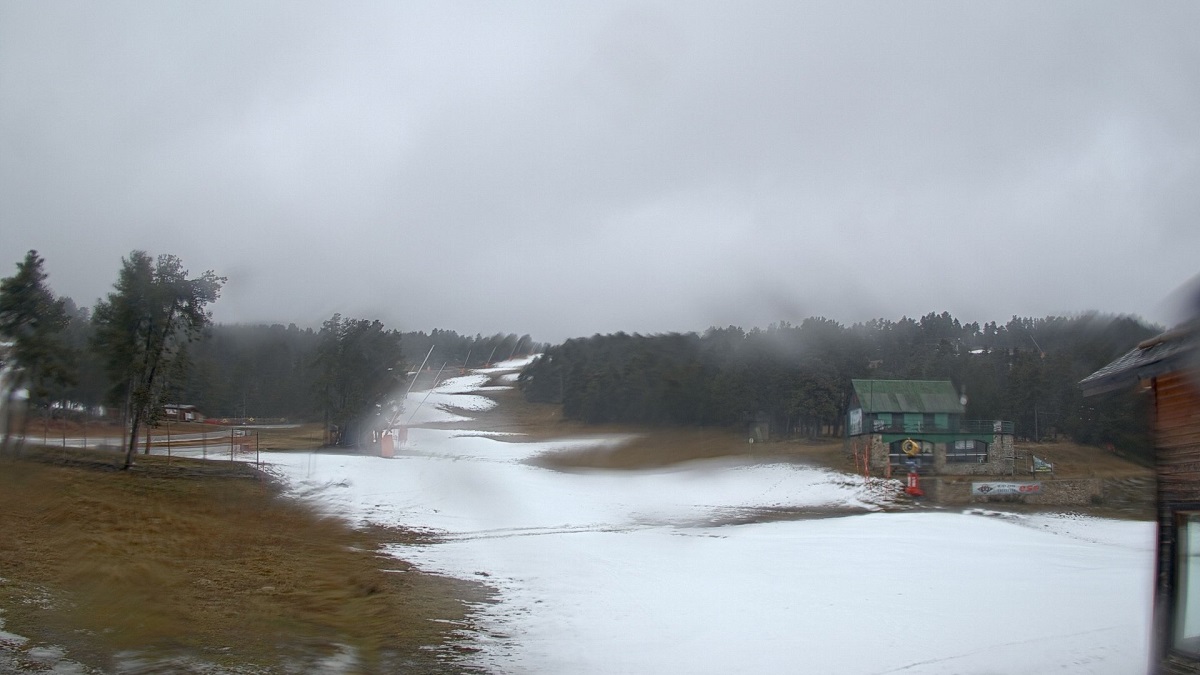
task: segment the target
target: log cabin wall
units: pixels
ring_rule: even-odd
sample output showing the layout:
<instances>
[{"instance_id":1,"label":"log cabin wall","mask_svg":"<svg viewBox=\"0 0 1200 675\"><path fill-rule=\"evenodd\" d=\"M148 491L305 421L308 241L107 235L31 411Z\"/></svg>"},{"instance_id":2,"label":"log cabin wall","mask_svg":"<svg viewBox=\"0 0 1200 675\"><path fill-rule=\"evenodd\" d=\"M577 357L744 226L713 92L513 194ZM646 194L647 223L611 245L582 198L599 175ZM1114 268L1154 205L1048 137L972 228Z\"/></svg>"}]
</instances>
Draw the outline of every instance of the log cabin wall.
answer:
<instances>
[{"instance_id":1,"label":"log cabin wall","mask_svg":"<svg viewBox=\"0 0 1200 675\"><path fill-rule=\"evenodd\" d=\"M1186 654L1171 648L1178 600L1176 586L1180 571L1176 545L1180 512L1200 512L1200 392L1193 374L1175 372L1161 375L1154 380L1156 428L1156 465L1158 484L1158 545L1154 622L1156 672L1166 675L1200 675L1200 657ZM1191 593L1200 592L1200 588L1192 587Z\"/></svg>"}]
</instances>

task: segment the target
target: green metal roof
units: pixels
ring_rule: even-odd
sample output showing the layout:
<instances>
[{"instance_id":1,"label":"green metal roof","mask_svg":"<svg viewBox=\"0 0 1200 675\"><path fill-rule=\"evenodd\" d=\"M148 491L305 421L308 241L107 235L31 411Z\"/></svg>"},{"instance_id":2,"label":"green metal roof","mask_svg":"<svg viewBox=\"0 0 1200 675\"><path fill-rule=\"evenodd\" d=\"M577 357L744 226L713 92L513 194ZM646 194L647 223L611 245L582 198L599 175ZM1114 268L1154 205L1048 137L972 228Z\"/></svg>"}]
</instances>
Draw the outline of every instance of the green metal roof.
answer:
<instances>
[{"instance_id":1,"label":"green metal roof","mask_svg":"<svg viewBox=\"0 0 1200 675\"><path fill-rule=\"evenodd\" d=\"M852 381L855 393L863 411L869 413L954 413L961 414L966 411L958 395L950 381L892 380L864 380L856 379Z\"/></svg>"}]
</instances>

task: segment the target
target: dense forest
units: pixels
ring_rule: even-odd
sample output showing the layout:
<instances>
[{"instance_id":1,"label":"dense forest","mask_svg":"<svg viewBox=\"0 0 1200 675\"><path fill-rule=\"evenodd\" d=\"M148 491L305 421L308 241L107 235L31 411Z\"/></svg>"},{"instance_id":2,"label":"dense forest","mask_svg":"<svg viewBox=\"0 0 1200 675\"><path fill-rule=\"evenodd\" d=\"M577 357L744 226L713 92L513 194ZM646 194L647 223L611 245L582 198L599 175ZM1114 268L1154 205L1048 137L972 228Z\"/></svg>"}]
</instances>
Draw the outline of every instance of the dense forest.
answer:
<instances>
[{"instance_id":1,"label":"dense forest","mask_svg":"<svg viewBox=\"0 0 1200 675\"><path fill-rule=\"evenodd\" d=\"M520 375L520 386L529 401L561 403L566 417L591 423L618 422L652 425L724 426L733 428L765 415L775 436L841 434L853 378L898 379L948 379L967 396L967 418L1013 420L1019 437L1043 439L1062 435L1090 445L1112 443L1137 454L1148 450L1148 417L1145 398L1125 393L1084 399L1076 383L1159 330L1131 318L1089 314L1076 317L1014 318L1006 324L963 323L944 312L915 319L879 320L846 326L825 318L808 318L799 325L775 324L766 329L712 328L702 334L629 335L621 333L569 340L549 349Z\"/></svg>"},{"instance_id":2,"label":"dense forest","mask_svg":"<svg viewBox=\"0 0 1200 675\"><path fill-rule=\"evenodd\" d=\"M1129 392L1084 399L1076 383L1159 330L1132 318L1090 314L1074 317L1016 318L1005 324L962 323L947 313L846 325L821 317L764 329L712 328L703 334L597 335L549 347L534 343L528 335L463 336L452 331L400 332L373 320L333 316L318 329L278 325L212 325L204 306L217 299L223 279L210 272L190 279L177 258L134 252L124 260L113 292L93 310L54 296L47 285L41 258L31 250L14 275L0 281L0 375L8 372L7 401L20 386L29 392L29 406L42 414L83 414L104 405L135 411L153 425L165 402L196 405L209 418L324 421L330 429L362 428L366 417L387 415L410 374L434 350L425 368L452 372L529 353L544 354L520 374L519 385L529 401L561 404L566 417L592 423L734 427L766 419L774 436L839 435L849 401L852 379L949 379L967 398L967 418L1013 420L1019 436L1038 439L1063 436L1088 444L1113 444L1135 454L1148 450L1147 401Z\"/></svg>"},{"instance_id":3,"label":"dense forest","mask_svg":"<svg viewBox=\"0 0 1200 675\"><path fill-rule=\"evenodd\" d=\"M428 369L448 368L449 373L541 349L528 335L505 334L466 336L447 330L404 332L386 328L379 320L332 316L318 329L278 325L214 325L206 306L218 299L224 280L210 271L191 279L177 257L135 251L123 260L112 292L94 308L80 307L71 298L55 296L49 287L42 257L30 250L14 275L0 280L0 387L5 445L10 437L19 390L28 394L27 410L41 417L97 415L104 408L119 410L132 425L156 423L166 403L195 405L204 416L237 420L321 421L336 431L329 442L355 444L365 429L391 413L414 369L429 356Z\"/></svg>"},{"instance_id":4,"label":"dense forest","mask_svg":"<svg viewBox=\"0 0 1200 675\"><path fill-rule=\"evenodd\" d=\"M174 400L195 405L208 416L235 418L256 418L319 419L323 412L320 394L322 376L331 377L319 363L322 334L337 329L327 322L320 330L279 325L218 324L211 327L206 340L197 343L190 348L188 374L180 380ZM463 367L481 367L490 361L540 348L530 337L507 334L464 336L450 330L436 329L430 332L394 332L399 353L382 352L358 362L342 362L337 374L344 379L365 378L381 370L404 374L419 366L432 347L427 366L435 371L444 365L455 374ZM366 354L363 350L350 349L351 353Z\"/></svg>"},{"instance_id":5,"label":"dense forest","mask_svg":"<svg viewBox=\"0 0 1200 675\"><path fill-rule=\"evenodd\" d=\"M418 366L433 346L427 367L436 370L445 363L452 373L463 367L480 367L489 362L542 347L529 337L507 334L464 336L450 330L401 332L388 330L375 320L334 318L318 329L278 324L214 324L207 329L204 338L188 345L184 357L186 364L168 379L169 401L194 405L210 418L320 420L324 412L322 379L334 376L324 364L334 364L340 378L367 380L385 370L394 374L405 374ZM72 307L74 314L67 331L71 343L79 348L75 356L79 374L74 384L46 394L50 400L65 399L93 407L113 403L95 353L87 348L91 330L88 309ZM399 351L378 346L382 337L360 339L355 348L343 350L343 361L320 361L322 341L337 334L345 341L355 329L364 335L372 332L389 333Z\"/></svg>"}]
</instances>

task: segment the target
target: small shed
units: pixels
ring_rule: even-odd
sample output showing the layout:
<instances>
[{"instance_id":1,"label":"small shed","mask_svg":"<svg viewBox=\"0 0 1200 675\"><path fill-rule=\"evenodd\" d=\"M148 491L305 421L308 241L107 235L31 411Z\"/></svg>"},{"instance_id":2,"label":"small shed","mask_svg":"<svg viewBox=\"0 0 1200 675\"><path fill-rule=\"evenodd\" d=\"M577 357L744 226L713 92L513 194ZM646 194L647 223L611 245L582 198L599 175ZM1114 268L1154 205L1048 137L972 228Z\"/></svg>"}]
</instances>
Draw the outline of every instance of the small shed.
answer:
<instances>
[{"instance_id":1,"label":"small shed","mask_svg":"<svg viewBox=\"0 0 1200 675\"><path fill-rule=\"evenodd\" d=\"M1200 319L1146 341L1080 382L1085 396L1143 386L1154 399L1155 458L1158 489L1157 547L1151 672L1163 675L1200 675L1200 348Z\"/></svg>"},{"instance_id":2,"label":"small shed","mask_svg":"<svg viewBox=\"0 0 1200 675\"><path fill-rule=\"evenodd\" d=\"M172 404L163 405L163 417L165 420L178 422L200 422L204 421L205 417L198 409L195 405L185 404Z\"/></svg>"}]
</instances>

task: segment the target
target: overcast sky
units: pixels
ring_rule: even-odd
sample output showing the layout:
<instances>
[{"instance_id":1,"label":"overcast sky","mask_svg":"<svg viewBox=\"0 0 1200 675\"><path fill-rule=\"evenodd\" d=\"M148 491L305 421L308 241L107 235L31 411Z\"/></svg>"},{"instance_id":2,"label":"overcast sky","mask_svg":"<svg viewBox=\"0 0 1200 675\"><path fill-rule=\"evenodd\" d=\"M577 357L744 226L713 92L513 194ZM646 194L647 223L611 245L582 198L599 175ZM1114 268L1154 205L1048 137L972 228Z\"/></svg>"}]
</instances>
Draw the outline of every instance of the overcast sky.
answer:
<instances>
[{"instance_id":1,"label":"overcast sky","mask_svg":"<svg viewBox=\"0 0 1200 675\"><path fill-rule=\"evenodd\" d=\"M0 277L32 247L45 256L52 289L88 306L110 289L123 256L133 249L178 254L194 274L210 268L230 279L214 311L217 321L316 324L336 311L410 330L529 333L545 342L594 333L704 330L708 325L761 325L819 314L844 322L948 311L967 322L1100 310L1171 322L1164 299L1200 269L1200 3L752 2L330 2L0 2Z\"/></svg>"}]
</instances>

